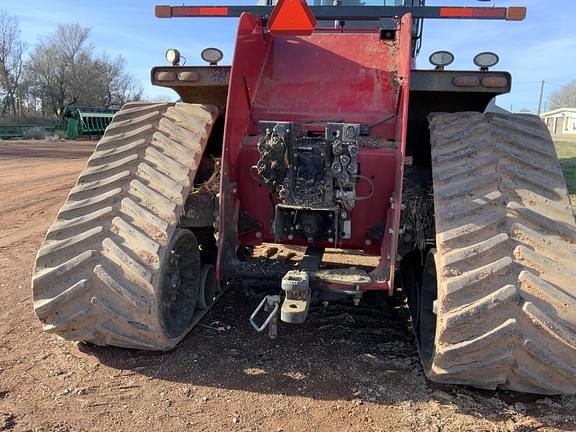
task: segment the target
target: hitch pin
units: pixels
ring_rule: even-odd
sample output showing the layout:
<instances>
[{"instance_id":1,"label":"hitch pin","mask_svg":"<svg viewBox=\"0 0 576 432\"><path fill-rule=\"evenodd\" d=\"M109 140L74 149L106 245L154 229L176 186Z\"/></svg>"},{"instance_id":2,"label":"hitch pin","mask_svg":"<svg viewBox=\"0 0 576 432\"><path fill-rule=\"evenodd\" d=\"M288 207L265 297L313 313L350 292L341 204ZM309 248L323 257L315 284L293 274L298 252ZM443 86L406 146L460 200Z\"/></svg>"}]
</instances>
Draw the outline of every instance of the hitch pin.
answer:
<instances>
[{"instance_id":1,"label":"hitch pin","mask_svg":"<svg viewBox=\"0 0 576 432\"><path fill-rule=\"evenodd\" d=\"M278 324L278 313L280 306L280 295L267 295L262 300L250 316L250 323L257 332L263 332L268 326L268 333L270 338L274 340L277 336ZM255 319L257 315L262 309L263 307L265 312L270 312L267 318L260 326L256 323Z\"/></svg>"}]
</instances>

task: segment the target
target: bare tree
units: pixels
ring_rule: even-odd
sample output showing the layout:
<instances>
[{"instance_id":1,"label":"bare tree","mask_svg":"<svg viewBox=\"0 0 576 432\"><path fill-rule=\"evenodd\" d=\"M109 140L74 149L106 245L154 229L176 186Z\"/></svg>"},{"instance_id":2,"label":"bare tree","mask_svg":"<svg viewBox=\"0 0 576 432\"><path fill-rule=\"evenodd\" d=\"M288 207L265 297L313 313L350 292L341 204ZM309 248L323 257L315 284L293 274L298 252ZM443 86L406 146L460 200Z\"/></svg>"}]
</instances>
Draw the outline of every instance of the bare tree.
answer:
<instances>
[{"instance_id":1,"label":"bare tree","mask_svg":"<svg viewBox=\"0 0 576 432\"><path fill-rule=\"evenodd\" d=\"M100 86L99 93L100 105L105 106L112 106L119 107L131 100L141 100L143 90L139 82L132 76L124 72L125 63L125 59L120 55L112 59L104 54L93 63L97 72L97 81Z\"/></svg>"},{"instance_id":2,"label":"bare tree","mask_svg":"<svg viewBox=\"0 0 576 432\"><path fill-rule=\"evenodd\" d=\"M106 106L121 105L140 96L141 90L138 83L124 71L125 61L121 56L111 60L106 54L95 57L93 45L89 43L89 29L76 24L58 25L56 33L45 41L38 44L32 53L27 68L27 81L30 85L30 94L40 100L44 113L60 114L65 106L71 104Z\"/></svg>"},{"instance_id":3,"label":"bare tree","mask_svg":"<svg viewBox=\"0 0 576 432\"><path fill-rule=\"evenodd\" d=\"M59 25L55 34L46 40L38 43L31 55L27 68L27 80L30 84L30 93L41 100L44 113L61 113L66 105L78 103L81 96L84 91L82 80L86 77L85 72L89 70L89 65L92 55L92 46L88 44L89 29L83 28L77 24Z\"/></svg>"},{"instance_id":4,"label":"bare tree","mask_svg":"<svg viewBox=\"0 0 576 432\"><path fill-rule=\"evenodd\" d=\"M1 106L0 111L2 116L11 115L15 116L19 114L20 110L19 88L22 80L24 45L20 39L20 31L18 22L16 17L8 15L6 11L0 11L0 90Z\"/></svg>"},{"instance_id":5,"label":"bare tree","mask_svg":"<svg viewBox=\"0 0 576 432\"><path fill-rule=\"evenodd\" d=\"M560 88L551 94L548 101L550 111L551 110L561 108L576 108L576 80L573 80Z\"/></svg>"}]
</instances>

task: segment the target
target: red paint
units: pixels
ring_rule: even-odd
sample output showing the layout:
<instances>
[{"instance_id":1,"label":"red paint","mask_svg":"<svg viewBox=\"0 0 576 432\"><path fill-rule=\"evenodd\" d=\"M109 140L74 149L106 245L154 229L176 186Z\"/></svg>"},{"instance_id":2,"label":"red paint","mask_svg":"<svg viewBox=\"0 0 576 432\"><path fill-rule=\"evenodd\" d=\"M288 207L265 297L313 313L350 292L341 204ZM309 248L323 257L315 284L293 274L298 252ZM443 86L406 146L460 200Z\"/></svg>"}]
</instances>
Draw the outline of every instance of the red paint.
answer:
<instances>
[{"instance_id":1,"label":"red paint","mask_svg":"<svg viewBox=\"0 0 576 432\"><path fill-rule=\"evenodd\" d=\"M271 36L261 27L262 19L254 14L243 14L240 18L235 51L230 76L225 125L220 191L221 197L219 204L220 231L217 270L218 279L221 280L226 272L226 268L236 257L236 251L239 243L237 230L239 209L238 191L240 148L240 142L247 133L249 128L255 128L251 116L250 96L255 88L265 57L271 42Z\"/></svg>"},{"instance_id":2,"label":"red paint","mask_svg":"<svg viewBox=\"0 0 576 432\"><path fill-rule=\"evenodd\" d=\"M228 7L211 7L172 7L172 17L183 17L206 16L228 16Z\"/></svg>"},{"instance_id":3,"label":"red paint","mask_svg":"<svg viewBox=\"0 0 576 432\"><path fill-rule=\"evenodd\" d=\"M316 20L311 10L305 0L279 0L270 17L268 24L270 32L274 35L310 35L316 26Z\"/></svg>"},{"instance_id":4,"label":"red paint","mask_svg":"<svg viewBox=\"0 0 576 432\"><path fill-rule=\"evenodd\" d=\"M380 262L376 270L385 268L390 270L389 283L387 287L389 295L393 294L399 231L400 227L400 219L404 170L406 141L408 126L408 115L411 61L410 53L411 49L412 19L411 14L407 14L402 17L398 40L398 75L403 81L400 93L400 107L396 125L396 139L400 144L396 160L395 182L394 187L395 191L393 196L394 204L389 210L387 217L387 225L384 240L381 247Z\"/></svg>"},{"instance_id":5,"label":"red paint","mask_svg":"<svg viewBox=\"0 0 576 432\"><path fill-rule=\"evenodd\" d=\"M358 202L352 212L352 238L341 242L337 247L363 250L368 254L381 256L379 267L394 275L400 213L407 121L410 67L413 61L410 55L411 33L411 16L404 16L395 42L380 40L378 31L353 32L317 31L308 36L274 35L262 28L260 17L248 14L242 14L230 79L224 141L220 210L220 250L219 275L235 258L235 250L239 244L254 245L274 240L269 228L273 206L268 188L260 182L251 167L258 161L257 143L258 139L257 122L261 120L291 121L310 131L322 132L327 121L358 123L369 126L370 139L381 141L381 148L361 148L358 158L362 175L371 178L376 187L374 197ZM259 224L258 228L238 234L238 218L243 211ZM385 283L367 285L363 289L391 289L394 280L392 275ZM367 196L370 191L369 183L360 179L357 185L358 196ZM367 231L377 226L385 233L383 238L374 237ZM396 141L396 147L390 146L388 141ZM332 246L319 242L316 246ZM305 244L294 240L291 244Z\"/></svg>"},{"instance_id":6,"label":"red paint","mask_svg":"<svg viewBox=\"0 0 576 432\"><path fill-rule=\"evenodd\" d=\"M506 8L481 8L459 7L442 7L440 10L440 17L461 18L472 18L476 17L480 18L484 17L497 18L506 18Z\"/></svg>"}]
</instances>

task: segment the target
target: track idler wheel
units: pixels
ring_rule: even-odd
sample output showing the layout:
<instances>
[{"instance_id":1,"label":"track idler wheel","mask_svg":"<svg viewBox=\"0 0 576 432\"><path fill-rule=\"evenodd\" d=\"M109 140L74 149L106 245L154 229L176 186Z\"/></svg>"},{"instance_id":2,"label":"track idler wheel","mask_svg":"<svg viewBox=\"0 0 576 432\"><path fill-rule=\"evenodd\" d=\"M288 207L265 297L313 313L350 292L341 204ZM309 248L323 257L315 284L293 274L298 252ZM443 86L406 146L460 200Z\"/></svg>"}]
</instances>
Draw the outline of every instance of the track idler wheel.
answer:
<instances>
[{"instance_id":1,"label":"track idler wheel","mask_svg":"<svg viewBox=\"0 0 576 432\"><path fill-rule=\"evenodd\" d=\"M170 338L178 338L189 329L197 306L201 305L200 297L201 291L201 260L197 240L191 231L179 228L175 233L164 260L162 285L160 289L162 314L162 322Z\"/></svg>"},{"instance_id":2,"label":"track idler wheel","mask_svg":"<svg viewBox=\"0 0 576 432\"><path fill-rule=\"evenodd\" d=\"M220 291L218 282L216 278L216 274L215 269L213 265L203 265L200 280L200 290L198 298L198 309L208 309L215 302L216 298Z\"/></svg>"},{"instance_id":3,"label":"track idler wheel","mask_svg":"<svg viewBox=\"0 0 576 432\"><path fill-rule=\"evenodd\" d=\"M437 280L436 257L436 249L431 249L428 253L425 259L420 288L418 294L415 298L416 303L412 309L414 330L422 363L427 375L429 374L435 349L435 340L437 317Z\"/></svg>"}]
</instances>

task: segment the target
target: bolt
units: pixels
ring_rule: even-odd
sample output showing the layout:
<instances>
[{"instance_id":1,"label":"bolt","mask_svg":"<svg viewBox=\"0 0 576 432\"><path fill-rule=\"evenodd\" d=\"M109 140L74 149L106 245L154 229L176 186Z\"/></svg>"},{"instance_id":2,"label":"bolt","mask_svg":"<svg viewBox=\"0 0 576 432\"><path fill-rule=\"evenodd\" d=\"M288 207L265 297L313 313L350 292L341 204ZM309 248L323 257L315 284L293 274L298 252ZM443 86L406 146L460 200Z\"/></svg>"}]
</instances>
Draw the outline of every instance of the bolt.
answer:
<instances>
[{"instance_id":1,"label":"bolt","mask_svg":"<svg viewBox=\"0 0 576 432\"><path fill-rule=\"evenodd\" d=\"M314 239L311 237L310 237L306 240L310 243L313 243Z\"/></svg>"},{"instance_id":2,"label":"bolt","mask_svg":"<svg viewBox=\"0 0 576 432\"><path fill-rule=\"evenodd\" d=\"M359 306L360 302L361 299L358 297L354 297L353 300L354 306Z\"/></svg>"},{"instance_id":3,"label":"bolt","mask_svg":"<svg viewBox=\"0 0 576 432\"><path fill-rule=\"evenodd\" d=\"M328 240L328 242L333 243L334 241L335 240L331 237L329 237Z\"/></svg>"},{"instance_id":4,"label":"bolt","mask_svg":"<svg viewBox=\"0 0 576 432\"><path fill-rule=\"evenodd\" d=\"M371 246L372 243L371 240L367 239L365 241L365 245L367 246Z\"/></svg>"},{"instance_id":5,"label":"bolt","mask_svg":"<svg viewBox=\"0 0 576 432\"><path fill-rule=\"evenodd\" d=\"M293 240L294 239L294 235L293 234L289 234L288 236L288 240Z\"/></svg>"},{"instance_id":6,"label":"bolt","mask_svg":"<svg viewBox=\"0 0 576 432\"><path fill-rule=\"evenodd\" d=\"M325 308L327 308L329 304L330 303L326 300L323 300L322 302L322 306Z\"/></svg>"},{"instance_id":7,"label":"bolt","mask_svg":"<svg viewBox=\"0 0 576 432\"><path fill-rule=\"evenodd\" d=\"M259 231L255 233L255 237L257 238L261 238L262 237L262 233Z\"/></svg>"}]
</instances>

